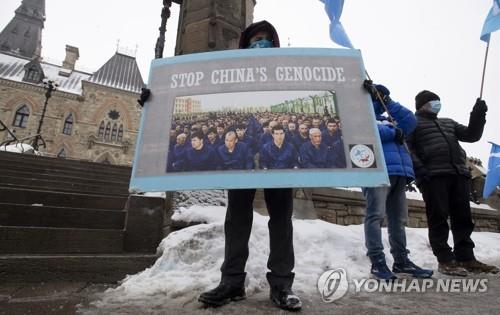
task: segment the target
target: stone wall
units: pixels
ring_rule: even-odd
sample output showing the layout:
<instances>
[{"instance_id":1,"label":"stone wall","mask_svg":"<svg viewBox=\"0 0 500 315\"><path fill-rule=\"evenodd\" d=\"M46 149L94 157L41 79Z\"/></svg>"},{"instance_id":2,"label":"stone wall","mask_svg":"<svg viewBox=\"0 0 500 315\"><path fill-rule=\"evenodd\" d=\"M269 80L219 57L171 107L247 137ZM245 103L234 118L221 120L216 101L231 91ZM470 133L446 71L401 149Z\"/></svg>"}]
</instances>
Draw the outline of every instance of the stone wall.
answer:
<instances>
[{"instance_id":1,"label":"stone wall","mask_svg":"<svg viewBox=\"0 0 500 315\"><path fill-rule=\"evenodd\" d=\"M317 188L312 190L312 198L315 210L318 218L333 223L343 225L358 224L362 224L365 210L365 202L362 192L338 189ZM479 231L500 232L498 211L494 210L472 207L472 212L475 223L475 231ZM425 203L421 200L408 200L408 204L409 210L407 226L423 228L428 226L425 212ZM304 195L296 192L295 196L296 200L300 200L300 197Z\"/></svg>"}]
</instances>

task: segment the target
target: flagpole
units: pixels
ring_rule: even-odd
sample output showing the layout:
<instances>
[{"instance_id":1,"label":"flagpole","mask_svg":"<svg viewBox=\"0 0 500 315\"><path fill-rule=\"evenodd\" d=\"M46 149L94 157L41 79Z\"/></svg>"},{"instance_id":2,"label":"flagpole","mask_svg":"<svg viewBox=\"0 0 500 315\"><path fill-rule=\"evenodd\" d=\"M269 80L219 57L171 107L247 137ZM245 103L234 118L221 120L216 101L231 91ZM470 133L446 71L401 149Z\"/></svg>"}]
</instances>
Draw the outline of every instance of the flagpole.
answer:
<instances>
[{"instance_id":1,"label":"flagpole","mask_svg":"<svg viewBox=\"0 0 500 315\"><path fill-rule=\"evenodd\" d=\"M487 63L487 59L489 50L489 46L490 42L488 39L485 55L483 69L481 85L480 93L480 97L482 100L483 89L484 85L485 73Z\"/></svg>"}]
</instances>

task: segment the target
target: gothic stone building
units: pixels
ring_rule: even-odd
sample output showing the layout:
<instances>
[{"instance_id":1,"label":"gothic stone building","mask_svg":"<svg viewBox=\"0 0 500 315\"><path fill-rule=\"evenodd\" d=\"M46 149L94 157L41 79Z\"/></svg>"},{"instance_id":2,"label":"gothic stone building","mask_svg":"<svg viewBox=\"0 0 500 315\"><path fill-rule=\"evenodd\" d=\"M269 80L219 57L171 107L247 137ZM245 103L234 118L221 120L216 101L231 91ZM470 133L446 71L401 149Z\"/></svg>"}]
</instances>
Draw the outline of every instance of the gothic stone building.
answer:
<instances>
[{"instance_id":1,"label":"gothic stone building","mask_svg":"<svg viewBox=\"0 0 500 315\"><path fill-rule=\"evenodd\" d=\"M23 0L21 6L15 11L15 16L0 34L0 120L20 139L36 135L46 98L46 90L43 84L43 79L53 81L59 85L49 98L41 131L45 144L38 149L45 155L116 164L131 165L133 158L141 110L136 101L144 84L134 57L116 52L100 69L93 73L89 73L77 70L74 65L79 57L78 47L66 46L66 57L62 65L47 63L41 57L41 35L45 19L45 0ZM3 131L0 135L0 143L8 139L8 133Z\"/></svg>"}]
</instances>

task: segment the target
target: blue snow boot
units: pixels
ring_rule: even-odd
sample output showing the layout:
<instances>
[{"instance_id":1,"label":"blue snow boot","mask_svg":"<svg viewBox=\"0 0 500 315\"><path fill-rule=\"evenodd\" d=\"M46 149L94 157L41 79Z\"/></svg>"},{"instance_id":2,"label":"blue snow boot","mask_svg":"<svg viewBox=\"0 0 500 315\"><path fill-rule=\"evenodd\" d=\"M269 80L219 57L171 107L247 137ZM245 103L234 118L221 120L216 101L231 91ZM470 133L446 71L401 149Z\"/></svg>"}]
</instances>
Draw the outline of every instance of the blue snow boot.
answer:
<instances>
[{"instance_id":1,"label":"blue snow boot","mask_svg":"<svg viewBox=\"0 0 500 315\"><path fill-rule=\"evenodd\" d=\"M408 259L402 263L394 263L393 266L392 271L395 273L409 274L413 277L418 278L431 278L433 274L433 270L428 269L424 269L416 265L411 261Z\"/></svg>"},{"instance_id":2,"label":"blue snow boot","mask_svg":"<svg viewBox=\"0 0 500 315\"><path fill-rule=\"evenodd\" d=\"M397 279L397 276L392 272L391 271L384 260L380 261L372 264L371 269L371 274L373 278L380 280L391 281Z\"/></svg>"}]
</instances>

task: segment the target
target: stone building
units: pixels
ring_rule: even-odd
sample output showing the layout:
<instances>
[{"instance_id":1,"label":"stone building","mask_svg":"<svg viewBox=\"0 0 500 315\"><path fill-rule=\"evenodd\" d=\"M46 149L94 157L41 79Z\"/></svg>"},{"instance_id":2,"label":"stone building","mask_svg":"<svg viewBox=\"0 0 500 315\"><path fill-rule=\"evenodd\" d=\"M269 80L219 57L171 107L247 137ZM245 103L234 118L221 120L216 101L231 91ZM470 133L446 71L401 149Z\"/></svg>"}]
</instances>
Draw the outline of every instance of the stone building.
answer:
<instances>
[{"instance_id":1,"label":"stone building","mask_svg":"<svg viewBox=\"0 0 500 315\"><path fill-rule=\"evenodd\" d=\"M133 159L135 143L139 127L141 109L136 102L144 83L134 56L117 52L93 74L81 71L75 67L79 56L78 48L66 45L66 57L62 65L58 65L45 62L41 56L41 37L45 19L45 1L35 0L23 0L14 17L0 34L0 119L20 140L36 135L47 97L43 82L48 79L59 85L48 100L40 134L45 142L39 149L45 155L116 164L130 165ZM0 134L0 143L9 139L9 134L4 132Z\"/></svg>"}]
</instances>

